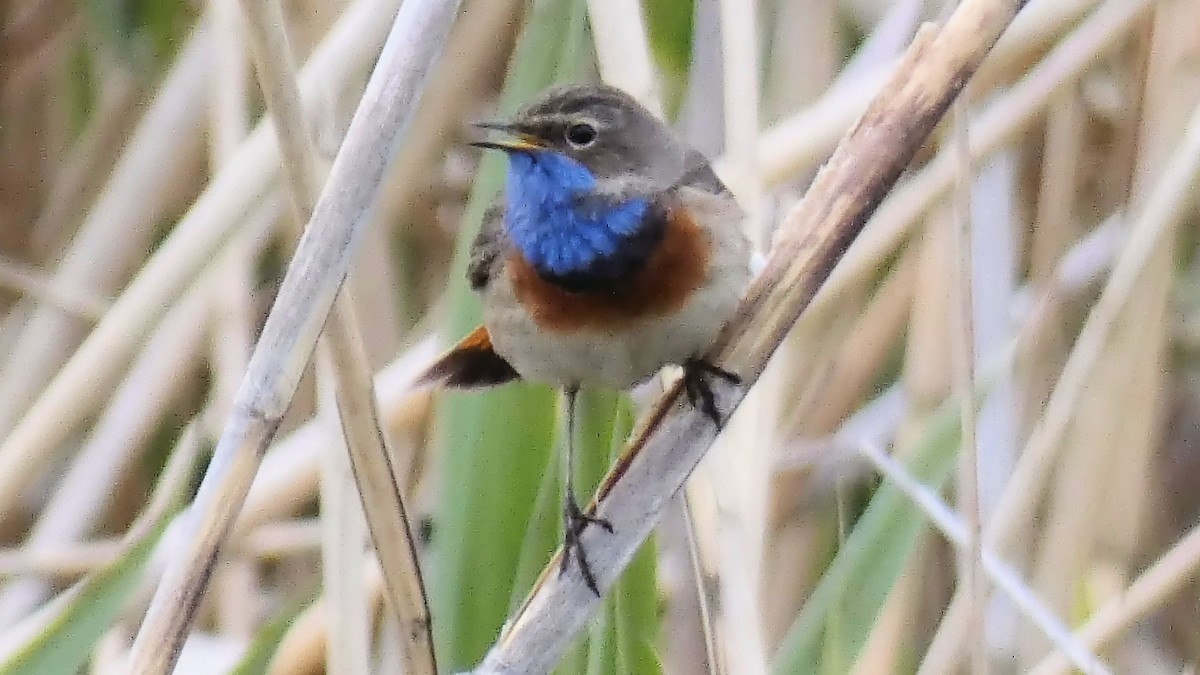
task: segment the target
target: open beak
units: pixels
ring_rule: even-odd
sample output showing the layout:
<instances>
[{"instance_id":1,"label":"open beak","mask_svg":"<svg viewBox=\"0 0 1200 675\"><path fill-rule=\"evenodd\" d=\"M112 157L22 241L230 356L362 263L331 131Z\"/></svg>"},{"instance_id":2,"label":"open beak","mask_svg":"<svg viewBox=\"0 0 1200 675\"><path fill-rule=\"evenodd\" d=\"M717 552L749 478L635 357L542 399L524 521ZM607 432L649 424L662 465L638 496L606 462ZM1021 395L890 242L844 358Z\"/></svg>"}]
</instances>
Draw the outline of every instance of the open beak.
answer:
<instances>
[{"instance_id":1,"label":"open beak","mask_svg":"<svg viewBox=\"0 0 1200 675\"><path fill-rule=\"evenodd\" d=\"M536 137L519 129L511 123L500 121L482 121L472 123L472 126L484 129L498 130L510 135L510 138L495 140L476 141L469 144L475 147L490 149L497 149L510 152L514 151L525 152L540 150L545 148L544 144Z\"/></svg>"}]
</instances>

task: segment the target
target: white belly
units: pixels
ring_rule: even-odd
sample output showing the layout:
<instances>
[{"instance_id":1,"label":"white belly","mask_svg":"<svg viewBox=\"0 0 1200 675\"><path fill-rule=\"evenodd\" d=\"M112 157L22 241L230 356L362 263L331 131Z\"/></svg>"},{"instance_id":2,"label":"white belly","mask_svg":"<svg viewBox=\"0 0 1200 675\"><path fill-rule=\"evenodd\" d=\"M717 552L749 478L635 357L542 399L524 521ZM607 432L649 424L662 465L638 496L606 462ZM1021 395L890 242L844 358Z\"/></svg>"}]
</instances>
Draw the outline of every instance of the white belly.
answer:
<instances>
[{"instance_id":1,"label":"white belly","mask_svg":"<svg viewBox=\"0 0 1200 675\"><path fill-rule=\"evenodd\" d=\"M704 356L735 309L748 278L748 269L743 265L717 266L710 271L706 283L691 296L681 311L669 316L647 318L613 333L595 331L553 332L540 328L514 295L506 278L489 286L484 319L496 352L507 360L524 379L544 382L561 387L593 384L618 389L626 389L651 377L667 364L681 364L689 358Z\"/></svg>"}]
</instances>

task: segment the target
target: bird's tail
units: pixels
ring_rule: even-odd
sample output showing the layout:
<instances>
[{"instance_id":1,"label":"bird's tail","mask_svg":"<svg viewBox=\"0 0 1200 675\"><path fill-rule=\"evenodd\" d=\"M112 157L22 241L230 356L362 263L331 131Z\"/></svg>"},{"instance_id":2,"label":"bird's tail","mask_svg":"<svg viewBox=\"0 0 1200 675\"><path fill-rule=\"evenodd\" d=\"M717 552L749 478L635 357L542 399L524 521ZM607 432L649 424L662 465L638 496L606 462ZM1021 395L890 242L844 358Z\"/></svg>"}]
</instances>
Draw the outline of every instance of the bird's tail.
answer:
<instances>
[{"instance_id":1,"label":"bird's tail","mask_svg":"<svg viewBox=\"0 0 1200 675\"><path fill-rule=\"evenodd\" d=\"M416 379L415 386L419 388L434 386L468 389L494 386L518 379L519 375L508 362L494 351L490 335L485 326L479 326L439 358Z\"/></svg>"}]
</instances>

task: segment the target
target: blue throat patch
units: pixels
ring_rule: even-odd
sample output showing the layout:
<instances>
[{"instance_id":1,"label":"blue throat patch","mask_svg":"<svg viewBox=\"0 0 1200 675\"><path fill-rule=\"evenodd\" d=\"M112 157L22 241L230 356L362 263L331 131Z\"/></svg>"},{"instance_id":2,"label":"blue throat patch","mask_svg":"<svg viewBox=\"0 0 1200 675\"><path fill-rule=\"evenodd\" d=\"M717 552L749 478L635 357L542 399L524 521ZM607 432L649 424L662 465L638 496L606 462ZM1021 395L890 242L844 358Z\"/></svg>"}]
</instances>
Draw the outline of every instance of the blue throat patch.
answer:
<instances>
[{"instance_id":1,"label":"blue throat patch","mask_svg":"<svg viewBox=\"0 0 1200 675\"><path fill-rule=\"evenodd\" d=\"M636 242L650 203L645 198L635 198L619 204L604 204L586 199L596 185L596 180L583 164L557 152L547 151L510 152L506 193L505 227L522 254L539 273L552 277L571 277L587 273L623 256L622 246Z\"/></svg>"}]
</instances>

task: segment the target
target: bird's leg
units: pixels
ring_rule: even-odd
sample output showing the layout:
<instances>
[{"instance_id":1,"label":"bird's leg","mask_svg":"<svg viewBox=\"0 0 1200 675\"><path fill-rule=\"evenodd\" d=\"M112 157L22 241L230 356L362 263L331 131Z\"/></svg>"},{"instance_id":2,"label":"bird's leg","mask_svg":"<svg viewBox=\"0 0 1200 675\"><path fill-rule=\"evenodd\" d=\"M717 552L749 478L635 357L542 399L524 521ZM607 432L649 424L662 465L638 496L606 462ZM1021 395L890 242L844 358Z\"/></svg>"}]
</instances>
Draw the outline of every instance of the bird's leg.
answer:
<instances>
[{"instance_id":1,"label":"bird's leg","mask_svg":"<svg viewBox=\"0 0 1200 675\"><path fill-rule=\"evenodd\" d=\"M723 422L717 408L710 381L706 378L710 376L722 379L734 385L739 385L743 382L738 375L709 362L695 356L683 364L684 372L683 382L685 391L689 401L693 407L697 408L711 420L718 430L722 428Z\"/></svg>"},{"instance_id":2,"label":"bird's leg","mask_svg":"<svg viewBox=\"0 0 1200 675\"><path fill-rule=\"evenodd\" d=\"M597 597L601 596L593 574L590 569L580 537L588 525L596 524L611 533L614 529L609 521L585 512L579 505L573 489L575 460L575 433L576 401L579 387L571 387L564 390L566 406L566 458L562 463L564 475L563 479L564 501L563 505L564 547L560 563L560 575L565 572L573 555L577 559L582 576L587 586Z\"/></svg>"}]
</instances>

